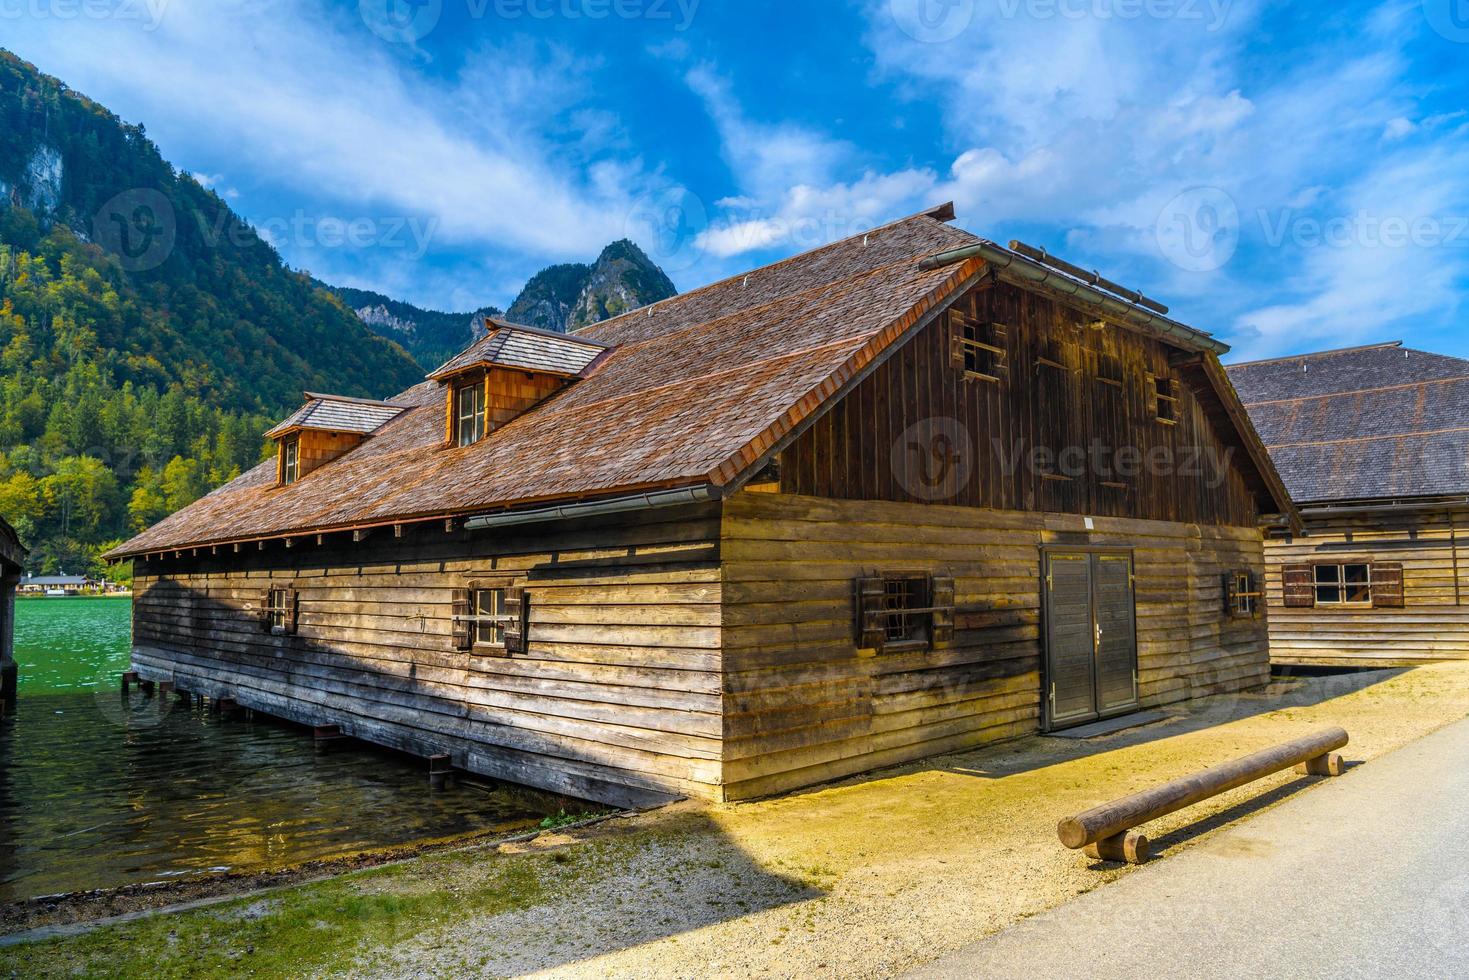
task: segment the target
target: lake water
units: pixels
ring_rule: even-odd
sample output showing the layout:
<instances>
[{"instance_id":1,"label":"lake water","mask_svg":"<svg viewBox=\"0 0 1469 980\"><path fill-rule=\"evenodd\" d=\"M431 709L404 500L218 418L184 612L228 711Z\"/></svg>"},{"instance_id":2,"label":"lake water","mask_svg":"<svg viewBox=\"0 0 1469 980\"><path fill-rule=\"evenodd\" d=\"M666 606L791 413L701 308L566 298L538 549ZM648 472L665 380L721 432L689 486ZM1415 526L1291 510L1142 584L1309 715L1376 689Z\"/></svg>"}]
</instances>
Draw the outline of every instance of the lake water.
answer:
<instances>
[{"instance_id":1,"label":"lake water","mask_svg":"<svg viewBox=\"0 0 1469 980\"><path fill-rule=\"evenodd\" d=\"M0 720L0 901L230 870L264 870L373 849L488 831L512 832L536 825L550 811L572 803L487 783L465 782L446 792L430 793L425 762L357 745L319 754L309 730L264 719L226 718L168 697L119 694L119 676L129 662L130 600L126 598L17 600L16 658L20 665L19 701L14 715Z\"/></svg>"}]
</instances>

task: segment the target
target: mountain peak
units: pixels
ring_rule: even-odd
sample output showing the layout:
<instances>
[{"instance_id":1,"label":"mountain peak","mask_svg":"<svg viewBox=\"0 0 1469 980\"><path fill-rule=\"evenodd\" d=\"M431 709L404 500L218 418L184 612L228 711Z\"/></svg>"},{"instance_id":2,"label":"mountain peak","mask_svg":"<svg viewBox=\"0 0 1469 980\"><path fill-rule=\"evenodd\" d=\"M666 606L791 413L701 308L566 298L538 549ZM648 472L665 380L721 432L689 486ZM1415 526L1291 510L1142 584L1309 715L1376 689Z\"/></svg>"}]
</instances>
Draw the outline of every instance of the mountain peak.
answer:
<instances>
[{"instance_id":1,"label":"mountain peak","mask_svg":"<svg viewBox=\"0 0 1469 980\"><path fill-rule=\"evenodd\" d=\"M562 332L573 331L676 295L678 290L662 270L632 241L624 239L608 244L594 264L563 264L549 267L532 278L506 313L511 321Z\"/></svg>"}]
</instances>

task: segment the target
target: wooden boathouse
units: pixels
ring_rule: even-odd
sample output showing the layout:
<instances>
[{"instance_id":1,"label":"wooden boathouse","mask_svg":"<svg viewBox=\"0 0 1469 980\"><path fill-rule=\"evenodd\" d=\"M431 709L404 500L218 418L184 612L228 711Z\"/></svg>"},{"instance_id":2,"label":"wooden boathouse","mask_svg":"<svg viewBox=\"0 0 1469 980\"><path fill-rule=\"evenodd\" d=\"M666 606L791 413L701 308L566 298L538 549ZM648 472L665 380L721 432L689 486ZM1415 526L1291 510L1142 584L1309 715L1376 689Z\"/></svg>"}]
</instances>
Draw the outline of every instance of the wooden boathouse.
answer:
<instances>
[{"instance_id":1,"label":"wooden boathouse","mask_svg":"<svg viewBox=\"0 0 1469 980\"><path fill-rule=\"evenodd\" d=\"M116 549L111 558L135 560L134 667L143 677L422 755L447 754L462 769L596 800L640 805L682 795L727 800L771 794L919 757L1265 683L1269 670L1265 612L1254 597L1264 570L1261 522L1294 521L1293 507L1218 360L1224 344L1171 318L1160 304L1023 246L1003 247L952 227L947 205L564 336L491 320L488 334L413 389L380 403L317 394L273 432L279 455Z\"/></svg>"},{"instance_id":2,"label":"wooden boathouse","mask_svg":"<svg viewBox=\"0 0 1469 980\"><path fill-rule=\"evenodd\" d=\"M1232 366L1228 369L1300 510L1305 534L1277 531L1266 542L1267 582L1272 658L1283 665L1390 666L1469 657L1469 470L1469 361L1407 348L1398 342Z\"/></svg>"}]
</instances>

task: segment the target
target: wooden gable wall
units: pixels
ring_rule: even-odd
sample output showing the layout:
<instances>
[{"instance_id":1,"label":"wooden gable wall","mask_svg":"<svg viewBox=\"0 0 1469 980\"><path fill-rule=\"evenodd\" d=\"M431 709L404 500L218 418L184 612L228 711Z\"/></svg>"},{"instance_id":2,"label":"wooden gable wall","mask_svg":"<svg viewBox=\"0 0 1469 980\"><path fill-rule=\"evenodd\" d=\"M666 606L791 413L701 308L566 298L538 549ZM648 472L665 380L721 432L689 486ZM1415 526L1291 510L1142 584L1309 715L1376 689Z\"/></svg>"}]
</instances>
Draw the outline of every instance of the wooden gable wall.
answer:
<instances>
[{"instance_id":1,"label":"wooden gable wall","mask_svg":"<svg viewBox=\"0 0 1469 980\"><path fill-rule=\"evenodd\" d=\"M997 510L1066 513L1254 528L1259 507L1240 467L1249 465L1232 432L1219 433L1199 395L1169 361L1174 351L1162 343L1113 326L1093 329L1094 318L1046 297L1005 284L988 284L975 288L898 351L780 455L781 492L838 499L941 503ZM1000 326L993 334L1004 353L998 382L969 379L954 365L953 342L963 317ZM1178 397L1176 425L1156 421L1152 378L1172 379ZM1096 444L1109 450L1097 458L1088 451ZM1150 458L1171 461L1150 466Z\"/></svg>"}]
</instances>

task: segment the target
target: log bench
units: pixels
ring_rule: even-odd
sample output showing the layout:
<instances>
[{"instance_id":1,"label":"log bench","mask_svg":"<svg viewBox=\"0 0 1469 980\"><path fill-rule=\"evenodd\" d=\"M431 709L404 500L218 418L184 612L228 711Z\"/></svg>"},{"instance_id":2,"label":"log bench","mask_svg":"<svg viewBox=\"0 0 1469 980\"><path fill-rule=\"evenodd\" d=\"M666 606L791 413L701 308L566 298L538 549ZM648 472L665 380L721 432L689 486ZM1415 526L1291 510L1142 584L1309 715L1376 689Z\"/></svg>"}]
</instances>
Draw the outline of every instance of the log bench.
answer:
<instances>
[{"instance_id":1,"label":"log bench","mask_svg":"<svg viewBox=\"0 0 1469 980\"><path fill-rule=\"evenodd\" d=\"M1349 743L1347 731L1335 726L1252 754L1091 809L1060 821L1057 834L1066 848L1083 849L1093 859L1137 864L1147 860L1151 853L1148 838L1133 828L1293 766L1299 774L1337 776L1346 771L1343 757L1335 751Z\"/></svg>"}]
</instances>

